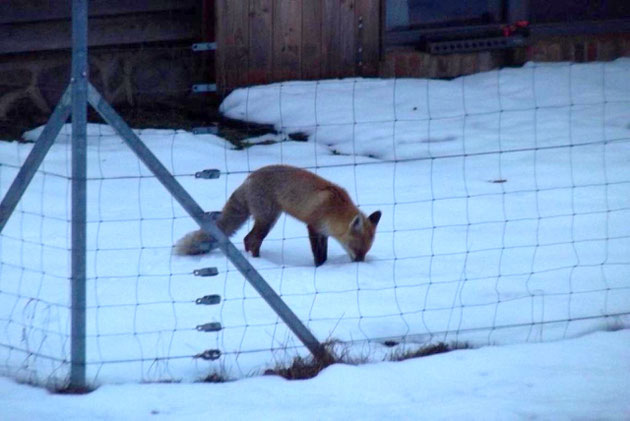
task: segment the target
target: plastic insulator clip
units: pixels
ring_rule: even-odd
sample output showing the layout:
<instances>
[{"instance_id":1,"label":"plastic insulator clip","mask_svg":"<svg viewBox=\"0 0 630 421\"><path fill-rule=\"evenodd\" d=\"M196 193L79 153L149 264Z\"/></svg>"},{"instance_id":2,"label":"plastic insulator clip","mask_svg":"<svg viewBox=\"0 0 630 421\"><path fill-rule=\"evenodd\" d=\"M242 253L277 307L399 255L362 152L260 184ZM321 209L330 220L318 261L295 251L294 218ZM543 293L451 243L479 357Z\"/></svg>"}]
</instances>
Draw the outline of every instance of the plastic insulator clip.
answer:
<instances>
[{"instance_id":1,"label":"plastic insulator clip","mask_svg":"<svg viewBox=\"0 0 630 421\"><path fill-rule=\"evenodd\" d=\"M202 332L213 332L220 331L222 328L221 323L217 322L210 322L200 325L196 326L196 330Z\"/></svg>"},{"instance_id":2,"label":"plastic insulator clip","mask_svg":"<svg viewBox=\"0 0 630 421\"><path fill-rule=\"evenodd\" d=\"M215 267L207 267L209 268L205 268L194 270L192 275L204 277L214 276L218 275L218 269Z\"/></svg>"},{"instance_id":3,"label":"plastic insulator clip","mask_svg":"<svg viewBox=\"0 0 630 421\"><path fill-rule=\"evenodd\" d=\"M195 300L195 303L199 305L215 305L220 303L222 298L218 295L208 295L203 297L202 297Z\"/></svg>"},{"instance_id":4,"label":"plastic insulator clip","mask_svg":"<svg viewBox=\"0 0 630 421\"><path fill-rule=\"evenodd\" d=\"M220 358L221 356L221 351L219 350L207 350L194 356L194 358L199 358L205 360L216 360Z\"/></svg>"},{"instance_id":5,"label":"plastic insulator clip","mask_svg":"<svg viewBox=\"0 0 630 421\"><path fill-rule=\"evenodd\" d=\"M220 176L220 170L216 169L206 169L195 173L195 178L206 179L218 179Z\"/></svg>"}]
</instances>

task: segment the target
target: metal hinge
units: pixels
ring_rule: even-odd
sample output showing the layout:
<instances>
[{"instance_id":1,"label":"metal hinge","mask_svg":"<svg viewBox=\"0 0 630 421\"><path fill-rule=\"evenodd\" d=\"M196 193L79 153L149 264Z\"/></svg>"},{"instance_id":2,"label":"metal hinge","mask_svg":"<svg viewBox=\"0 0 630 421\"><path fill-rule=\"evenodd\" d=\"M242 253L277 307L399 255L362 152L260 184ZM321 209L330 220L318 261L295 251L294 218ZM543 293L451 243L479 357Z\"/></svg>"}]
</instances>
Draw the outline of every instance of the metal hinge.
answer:
<instances>
[{"instance_id":1,"label":"metal hinge","mask_svg":"<svg viewBox=\"0 0 630 421\"><path fill-rule=\"evenodd\" d=\"M194 43L192 46L192 50L197 52L198 51L209 51L216 50L217 46L216 42L204 42L200 43Z\"/></svg>"},{"instance_id":2,"label":"metal hinge","mask_svg":"<svg viewBox=\"0 0 630 421\"><path fill-rule=\"evenodd\" d=\"M196 84L192 86L193 93L197 93L216 92L217 90L217 85L215 84Z\"/></svg>"}]
</instances>

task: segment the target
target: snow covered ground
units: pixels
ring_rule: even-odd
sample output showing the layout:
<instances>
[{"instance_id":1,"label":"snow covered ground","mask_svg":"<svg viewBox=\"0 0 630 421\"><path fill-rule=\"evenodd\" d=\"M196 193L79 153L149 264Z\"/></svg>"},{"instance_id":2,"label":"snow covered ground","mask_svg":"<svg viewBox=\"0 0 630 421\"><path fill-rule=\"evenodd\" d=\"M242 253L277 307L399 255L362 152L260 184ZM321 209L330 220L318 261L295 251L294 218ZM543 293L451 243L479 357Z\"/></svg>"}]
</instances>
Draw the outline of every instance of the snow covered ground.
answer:
<instances>
[{"instance_id":1,"label":"snow covered ground","mask_svg":"<svg viewBox=\"0 0 630 421\"><path fill-rule=\"evenodd\" d=\"M217 419L222 420L429 420L452 419L479 420L495 419L500 420L538 419L549 420L628 420L630 412L630 329L613 332L598 332L579 338L550 343L511 345L460 351L396 363L388 362L356 366L332 365L314 379L303 381L287 381L277 377L257 377L221 384L141 384L105 385L88 395L55 395L39 388L17 384L12 380L0 377L0 420L83 420L87 419L118 420L166 419L179 420Z\"/></svg>"},{"instance_id":2,"label":"snow covered ground","mask_svg":"<svg viewBox=\"0 0 630 421\"><path fill-rule=\"evenodd\" d=\"M441 341L465 341L474 346L531 342L542 343L464 351L419 362L331 368L312 382L286 383L285 388L320 387L320 394L347 384L342 396L381 405L376 399L353 397L353 389L390 372L408 379L395 391L372 389L385 396L380 411L398 411L393 402L420 401L435 388L435 411L468 407L437 395L456 396L460 385L474 395L469 405L481 411L486 405L475 390L499 393L501 358L540 363L545 372L519 366L505 381L515 401L524 393L520 377L537 378L547 390L549 377L567 369L566 383L577 393L588 389L591 379L575 384L592 352L578 354L564 366L543 365L543 357L569 354L573 346L592 347L598 358L601 350L629 345L627 331L598 334L574 341L543 343L604 329L630 327L630 111L629 58L607 63L534 65L479 74L448 81L351 79L314 82L292 82L235 91L221 105L225 115L274 125L279 133L248 140L262 144L238 151L220 137L169 130L137 130L139 136L206 210L218 210L249 172L264 165L282 163L308 168L345 187L364 212L384 211L374 246L365 263L351 263L341 247L331 242L327 264L314 269L304 225L290 218L281 218L252 263L321 341L332 337L348 343L353 353L377 362L397 349L383 345L390 338L405 347ZM170 381L194 382L214 372L241 379L306 351L220 253L197 258L171 256L171 244L196 226L108 126L89 125L88 238L88 381L102 389L74 401L90 409L103 394L127 394L126 390L171 395L190 400L197 395L208 406L206 385L110 385L114 383ZM69 129L66 125L0 239L0 374L51 387L67 376L69 349ZM442 389L414 372L440 367L457 376L457 358L477 358L470 369L499 375L491 382L480 374L471 376L481 383L444 382ZM0 142L0 195L5 193L32 145ZM246 395L230 388L254 387L252 411L262 409L254 403L284 382L274 379L251 379L220 386L226 403ZM619 353L598 361L596 373L607 373L624 364ZM557 396L538 412L552 418L557 404L573 415L564 395ZM193 173L210 167L222 170L220 180L197 180ZM191 358L207 349L219 349L223 356L215 363ZM598 394L588 395L606 404L584 403L583 410L606 411L609 395ZM217 266L219 277L202 279L191 274L196 268ZM211 294L221 294L220 306L196 306L195 299ZM220 321L224 329L217 333L198 333L196 325ZM628 380L606 374L600 380L605 391ZM298 411L300 392L278 392L296 400L283 410ZM308 137L307 141L287 141L287 135L299 132ZM174 402L171 410L181 416L194 415ZM343 399L330 406L319 401L326 411L347 406ZM498 412L498 416L528 417L524 407L522 413ZM246 226L233 237L240 249ZM22 394L11 381L3 380L3 387ZM534 403L545 399L536 388ZM39 129L24 136L35 140Z\"/></svg>"}]
</instances>

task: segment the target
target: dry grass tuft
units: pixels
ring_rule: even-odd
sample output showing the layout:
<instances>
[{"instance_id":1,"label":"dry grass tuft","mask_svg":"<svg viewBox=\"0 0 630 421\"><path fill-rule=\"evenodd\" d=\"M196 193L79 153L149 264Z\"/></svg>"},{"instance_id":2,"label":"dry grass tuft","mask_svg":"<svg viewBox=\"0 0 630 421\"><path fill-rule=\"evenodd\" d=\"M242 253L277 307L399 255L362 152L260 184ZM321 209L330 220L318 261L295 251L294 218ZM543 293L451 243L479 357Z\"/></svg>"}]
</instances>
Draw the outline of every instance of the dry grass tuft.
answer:
<instances>
[{"instance_id":1,"label":"dry grass tuft","mask_svg":"<svg viewBox=\"0 0 630 421\"><path fill-rule=\"evenodd\" d=\"M322 344L328 353L322 358L317 359L312 356L305 357L295 356L289 366L283 366L278 364L273 368L265 370L264 375L277 375L289 380L296 380L309 379L315 377L324 369L334 364L347 364L356 365L367 361L367 359L354 358L350 357L347 345L335 340L330 340Z\"/></svg>"}]
</instances>

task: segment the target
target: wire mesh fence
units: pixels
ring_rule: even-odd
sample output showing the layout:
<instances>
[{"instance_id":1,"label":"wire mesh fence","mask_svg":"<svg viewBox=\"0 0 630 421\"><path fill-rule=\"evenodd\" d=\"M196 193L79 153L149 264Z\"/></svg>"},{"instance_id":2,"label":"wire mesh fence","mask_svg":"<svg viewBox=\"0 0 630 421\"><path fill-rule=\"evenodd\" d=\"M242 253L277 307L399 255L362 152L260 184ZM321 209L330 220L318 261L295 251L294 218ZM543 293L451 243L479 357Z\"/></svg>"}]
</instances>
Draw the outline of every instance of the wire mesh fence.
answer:
<instances>
[{"instance_id":1,"label":"wire mesh fence","mask_svg":"<svg viewBox=\"0 0 630 421\"><path fill-rule=\"evenodd\" d=\"M229 196L253 170L269 164L286 164L306 168L344 187L365 214L379 209L384 213L366 262L353 263L339 244L331 243L326 264L314 267L305 226L283 215L262 245L261 257L248 259L319 340L338 340L352 353L376 361L401 348L438 342L465 342L476 345L553 340L575 336L590 330L627 326L630 312L630 172L628 58L612 62L581 64L531 64L449 80L397 79L352 79L281 83L237 90L225 99L220 110L228 117L273 126L273 132L253 137L236 133L194 135L187 130L137 129L137 134L205 210L220 210ZM255 374L307 351L236 270L218 251L199 257L173 256L172 244L197 226L109 126L93 123L88 126L87 374L89 383L132 381L196 381L216 372L232 379ZM64 382L69 368L70 125L66 125L0 238L0 373L53 387ZM30 143L0 142L0 191L4 195L30 148ZM194 177L198 170L219 169L217 181ZM194 276L194 270L216 266L217 277ZM219 305L196 304L200 297L220 295ZM207 350L220 350L222 356L214 362L201 358ZM251 227L249 223L232 238L242 251L242 238ZM219 322L221 330L208 332L203 326ZM38 130L25 133L26 140L35 140Z\"/></svg>"}]
</instances>

